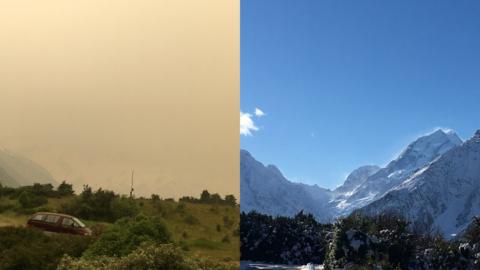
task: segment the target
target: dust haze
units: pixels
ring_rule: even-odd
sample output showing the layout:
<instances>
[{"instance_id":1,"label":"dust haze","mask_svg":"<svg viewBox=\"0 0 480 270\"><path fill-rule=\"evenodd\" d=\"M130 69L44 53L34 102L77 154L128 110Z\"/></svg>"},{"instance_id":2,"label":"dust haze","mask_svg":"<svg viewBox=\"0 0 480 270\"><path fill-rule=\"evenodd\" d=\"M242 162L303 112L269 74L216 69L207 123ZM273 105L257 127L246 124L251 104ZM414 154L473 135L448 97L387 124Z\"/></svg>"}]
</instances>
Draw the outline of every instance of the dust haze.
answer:
<instances>
[{"instance_id":1,"label":"dust haze","mask_svg":"<svg viewBox=\"0 0 480 270\"><path fill-rule=\"evenodd\" d=\"M73 183L78 191L85 184L114 190L125 194L129 192L131 169L135 168L135 195L146 196L156 193L164 197L177 197L185 195L198 195L203 188L223 194L239 194L239 134L238 130L239 92L239 1L211 0L111 1L19 0L20 1L0 1L0 146L24 155L46 168L57 181L66 180Z\"/></svg>"}]
</instances>

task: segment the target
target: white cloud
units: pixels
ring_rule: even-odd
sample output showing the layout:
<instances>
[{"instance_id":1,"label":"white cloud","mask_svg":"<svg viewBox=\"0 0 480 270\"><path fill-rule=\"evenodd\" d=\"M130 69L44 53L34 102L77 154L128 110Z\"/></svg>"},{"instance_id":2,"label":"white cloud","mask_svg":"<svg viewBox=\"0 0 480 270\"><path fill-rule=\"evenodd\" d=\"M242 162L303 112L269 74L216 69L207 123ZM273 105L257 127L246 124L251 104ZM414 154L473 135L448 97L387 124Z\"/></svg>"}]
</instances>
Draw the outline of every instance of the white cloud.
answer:
<instances>
[{"instance_id":1,"label":"white cloud","mask_svg":"<svg viewBox=\"0 0 480 270\"><path fill-rule=\"evenodd\" d=\"M253 134L251 133L258 130L258 128L255 124L250 113L246 113L240 112L240 134L245 136L249 136Z\"/></svg>"},{"instance_id":2,"label":"white cloud","mask_svg":"<svg viewBox=\"0 0 480 270\"><path fill-rule=\"evenodd\" d=\"M258 108L255 108L255 116L260 117L264 116L265 114L263 111Z\"/></svg>"}]
</instances>

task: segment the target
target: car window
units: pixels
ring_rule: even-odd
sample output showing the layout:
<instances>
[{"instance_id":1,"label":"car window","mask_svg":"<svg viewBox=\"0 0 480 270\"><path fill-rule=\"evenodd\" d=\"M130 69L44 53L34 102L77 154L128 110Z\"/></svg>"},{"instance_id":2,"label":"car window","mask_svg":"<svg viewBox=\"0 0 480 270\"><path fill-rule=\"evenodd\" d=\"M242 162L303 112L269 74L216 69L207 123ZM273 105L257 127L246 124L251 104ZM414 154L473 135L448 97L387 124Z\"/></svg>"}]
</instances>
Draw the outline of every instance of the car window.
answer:
<instances>
[{"instance_id":1,"label":"car window","mask_svg":"<svg viewBox=\"0 0 480 270\"><path fill-rule=\"evenodd\" d=\"M74 223L73 219L69 218L63 218L62 223L63 226L68 227L72 227L72 226Z\"/></svg>"},{"instance_id":2,"label":"car window","mask_svg":"<svg viewBox=\"0 0 480 270\"><path fill-rule=\"evenodd\" d=\"M83 222L76 218L74 218L75 222L75 224L77 227L81 227L81 228L85 227L85 224Z\"/></svg>"},{"instance_id":3,"label":"car window","mask_svg":"<svg viewBox=\"0 0 480 270\"><path fill-rule=\"evenodd\" d=\"M47 215L46 220L45 218L45 222L50 223L57 223L60 217L55 215Z\"/></svg>"},{"instance_id":4,"label":"car window","mask_svg":"<svg viewBox=\"0 0 480 270\"><path fill-rule=\"evenodd\" d=\"M41 221L44 219L45 215L41 214L39 214L35 215L32 219L32 220Z\"/></svg>"}]
</instances>

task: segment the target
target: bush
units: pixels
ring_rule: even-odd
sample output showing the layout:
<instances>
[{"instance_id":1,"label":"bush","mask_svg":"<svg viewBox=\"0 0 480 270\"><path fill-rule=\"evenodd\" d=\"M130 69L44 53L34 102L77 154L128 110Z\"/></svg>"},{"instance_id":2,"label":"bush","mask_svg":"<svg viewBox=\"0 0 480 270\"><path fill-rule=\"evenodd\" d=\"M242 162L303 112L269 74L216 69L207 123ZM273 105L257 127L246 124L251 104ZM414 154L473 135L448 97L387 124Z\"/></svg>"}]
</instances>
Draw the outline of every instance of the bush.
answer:
<instances>
[{"instance_id":1,"label":"bush","mask_svg":"<svg viewBox=\"0 0 480 270\"><path fill-rule=\"evenodd\" d=\"M138 213L138 209L134 201L123 196L118 196L112 191L100 189L94 192L92 190L90 186L84 186L84 189L81 194L69 203L62 206L62 212L64 212L84 219L104 221L113 222L123 217L133 217Z\"/></svg>"},{"instance_id":2,"label":"bush","mask_svg":"<svg viewBox=\"0 0 480 270\"><path fill-rule=\"evenodd\" d=\"M139 269L162 270L168 269L171 270L233 270L239 268L238 264L219 262L189 256L181 249L171 244L163 244L159 245L149 244L143 244L130 254L124 257L119 258L109 257L99 257L91 259L81 258L83 259L75 259L68 256L64 256L57 270L90 270L94 269L103 270L124 270Z\"/></svg>"},{"instance_id":3,"label":"bush","mask_svg":"<svg viewBox=\"0 0 480 270\"><path fill-rule=\"evenodd\" d=\"M41 196L50 197L54 197L56 196L56 192L54 189L53 185L49 183L48 184L44 184L34 183L32 187L31 188L31 192L36 195Z\"/></svg>"},{"instance_id":4,"label":"bush","mask_svg":"<svg viewBox=\"0 0 480 270\"><path fill-rule=\"evenodd\" d=\"M363 215L358 212L337 221L334 229L333 240L326 259L326 269L332 269L345 267L347 265L353 265L357 267L375 267L379 265L387 266L393 268L407 269L410 263L415 257L415 250L418 245L418 241L417 236L413 235L408 229L409 223L403 218L391 213L386 213L372 217Z\"/></svg>"},{"instance_id":5,"label":"bush","mask_svg":"<svg viewBox=\"0 0 480 270\"><path fill-rule=\"evenodd\" d=\"M139 246L142 242L148 242L158 244L168 243L171 242L171 234L167 229L163 221L157 217L148 217L143 215L139 215L134 218L122 218L105 231L95 243L89 247L85 254L88 257L103 256L118 257L127 255Z\"/></svg>"},{"instance_id":6,"label":"bush","mask_svg":"<svg viewBox=\"0 0 480 270\"><path fill-rule=\"evenodd\" d=\"M225 203L229 205L235 206L237 202L236 203L236 199L234 195L226 195L225 198Z\"/></svg>"},{"instance_id":7,"label":"bush","mask_svg":"<svg viewBox=\"0 0 480 270\"><path fill-rule=\"evenodd\" d=\"M18 198L18 200L22 208L26 209L29 208L37 207L47 203L47 198L41 195L37 195L29 191L26 190L22 192Z\"/></svg>"},{"instance_id":8,"label":"bush","mask_svg":"<svg viewBox=\"0 0 480 270\"><path fill-rule=\"evenodd\" d=\"M34 229L30 229L18 227L0 227L0 269L42 270L56 269L58 263L65 253L72 257L80 257L83 252L94 239L90 237L84 237L71 235L59 234L48 236L41 231Z\"/></svg>"},{"instance_id":9,"label":"bush","mask_svg":"<svg viewBox=\"0 0 480 270\"><path fill-rule=\"evenodd\" d=\"M240 220L240 229L235 233L240 233L241 245L241 260L259 261L272 263L289 264L298 264L300 265L310 263L321 264L323 263L331 229L331 225L326 225L318 223L312 215L301 212L293 218L285 217L273 217L253 212L246 214L242 212Z\"/></svg>"},{"instance_id":10,"label":"bush","mask_svg":"<svg viewBox=\"0 0 480 270\"><path fill-rule=\"evenodd\" d=\"M154 203L158 202L159 200L160 202L160 196L157 194L152 194L151 197L151 201Z\"/></svg>"},{"instance_id":11,"label":"bush","mask_svg":"<svg viewBox=\"0 0 480 270\"><path fill-rule=\"evenodd\" d=\"M5 196L12 196L15 192L15 188L3 186L0 182L0 197Z\"/></svg>"},{"instance_id":12,"label":"bush","mask_svg":"<svg viewBox=\"0 0 480 270\"><path fill-rule=\"evenodd\" d=\"M74 193L73 189L73 185L71 184L66 183L66 181L62 181L62 182L57 188L58 197L59 196L61 197L73 195Z\"/></svg>"},{"instance_id":13,"label":"bush","mask_svg":"<svg viewBox=\"0 0 480 270\"><path fill-rule=\"evenodd\" d=\"M182 202L196 203L213 204L217 204L234 206L238 203L234 195L226 195L224 199L217 193L213 194L209 194L208 190L203 190L201 194L199 199L189 196L185 196L180 198L179 201Z\"/></svg>"},{"instance_id":14,"label":"bush","mask_svg":"<svg viewBox=\"0 0 480 270\"><path fill-rule=\"evenodd\" d=\"M126 197L124 196L120 196L122 197L117 197L112 200L110 207L113 220L115 220L119 219L123 217L131 217L135 216L138 212L139 211L137 206L133 200Z\"/></svg>"}]
</instances>

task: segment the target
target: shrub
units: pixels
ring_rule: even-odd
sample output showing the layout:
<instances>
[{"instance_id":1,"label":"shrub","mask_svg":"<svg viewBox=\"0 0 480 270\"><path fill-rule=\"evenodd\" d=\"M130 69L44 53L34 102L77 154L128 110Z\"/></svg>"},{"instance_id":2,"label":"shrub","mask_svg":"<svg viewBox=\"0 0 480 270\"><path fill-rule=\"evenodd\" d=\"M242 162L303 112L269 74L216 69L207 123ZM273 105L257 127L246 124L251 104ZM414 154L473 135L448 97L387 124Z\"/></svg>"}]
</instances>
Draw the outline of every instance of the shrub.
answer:
<instances>
[{"instance_id":1,"label":"shrub","mask_svg":"<svg viewBox=\"0 0 480 270\"><path fill-rule=\"evenodd\" d=\"M160 196L157 194L152 194L151 197L151 201L154 203L160 201Z\"/></svg>"},{"instance_id":2,"label":"shrub","mask_svg":"<svg viewBox=\"0 0 480 270\"><path fill-rule=\"evenodd\" d=\"M225 198L225 203L229 205L235 206L236 204L236 199L234 195L226 195Z\"/></svg>"},{"instance_id":3,"label":"shrub","mask_svg":"<svg viewBox=\"0 0 480 270\"><path fill-rule=\"evenodd\" d=\"M231 270L239 268L238 264L232 263L219 262L188 256L182 249L171 244L163 244L159 245L147 244L143 244L130 254L124 257L119 258L107 257L99 257L91 259L81 258L83 259L75 259L68 256L64 256L57 270L89 270L93 269L104 270L122 270L139 269L162 270L168 269L171 270Z\"/></svg>"},{"instance_id":4,"label":"shrub","mask_svg":"<svg viewBox=\"0 0 480 270\"><path fill-rule=\"evenodd\" d=\"M235 233L240 233L241 245L241 260L260 261L272 263L289 264L305 264L309 263L322 264L324 260L326 247L328 246L328 240L331 229L331 225L325 225L318 223L312 215L307 215L301 212L293 218L287 217L273 217L253 212L246 214L242 212L240 220L240 229Z\"/></svg>"},{"instance_id":5,"label":"shrub","mask_svg":"<svg viewBox=\"0 0 480 270\"><path fill-rule=\"evenodd\" d=\"M57 188L57 192L60 197L73 195L74 193L73 189L73 185L71 184L66 183L66 181L62 181L62 182Z\"/></svg>"},{"instance_id":6,"label":"shrub","mask_svg":"<svg viewBox=\"0 0 480 270\"><path fill-rule=\"evenodd\" d=\"M54 197L56 196L56 192L54 189L53 185L49 183L45 184L34 183L32 187L31 188L31 192L36 195L48 197Z\"/></svg>"},{"instance_id":7,"label":"shrub","mask_svg":"<svg viewBox=\"0 0 480 270\"><path fill-rule=\"evenodd\" d=\"M179 201L182 202L198 203L211 204L217 204L235 206L237 201L234 195L226 195L224 199L217 193L211 194L207 190L203 190L201 194L199 199L189 196L185 196L180 198Z\"/></svg>"},{"instance_id":8,"label":"shrub","mask_svg":"<svg viewBox=\"0 0 480 270\"><path fill-rule=\"evenodd\" d=\"M126 197L117 195L112 191L99 189L93 193L92 188L87 185L79 196L78 196L69 203L62 206L62 212L86 219L93 220L107 221L112 222L123 217L133 217L138 213L138 209L134 201Z\"/></svg>"},{"instance_id":9,"label":"shrub","mask_svg":"<svg viewBox=\"0 0 480 270\"><path fill-rule=\"evenodd\" d=\"M115 220L119 219L123 217L131 217L135 216L138 212L139 211L137 206L135 203L135 201L124 196L120 196L113 199L110 206L112 218Z\"/></svg>"},{"instance_id":10,"label":"shrub","mask_svg":"<svg viewBox=\"0 0 480 270\"><path fill-rule=\"evenodd\" d=\"M0 269L44 270L56 269L58 263L65 253L72 257L80 257L83 252L94 239L90 237L84 237L71 235L59 234L48 236L41 231L34 229L30 229L18 227L0 227Z\"/></svg>"},{"instance_id":11,"label":"shrub","mask_svg":"<svg viewBox=\"0 0 480 270\"><path fill-rule=\"evenodd\" d=\"M102 256L118 257L127 255L136 248L143 242L149 242L159 244L167 243L171 242L171 235L163 221L157 217L148 217L143 215L139 215L134 218L123 218L119 220L104 232L96 242L88 248L85 255L89 257Z\"/></svg>"},{"instance_id":12,"label":"shrub","mask_svg":"<svg viewBox=\"0 0 480 270\"><path fill-rule=\"evenodd\" d=\"M26 190L22 192L18 198L18 200L22 208L26 209L40 206L44 204L48 201L46 197L39 195L37 195L29 191Z\"/></svg>"}]
</instances>

